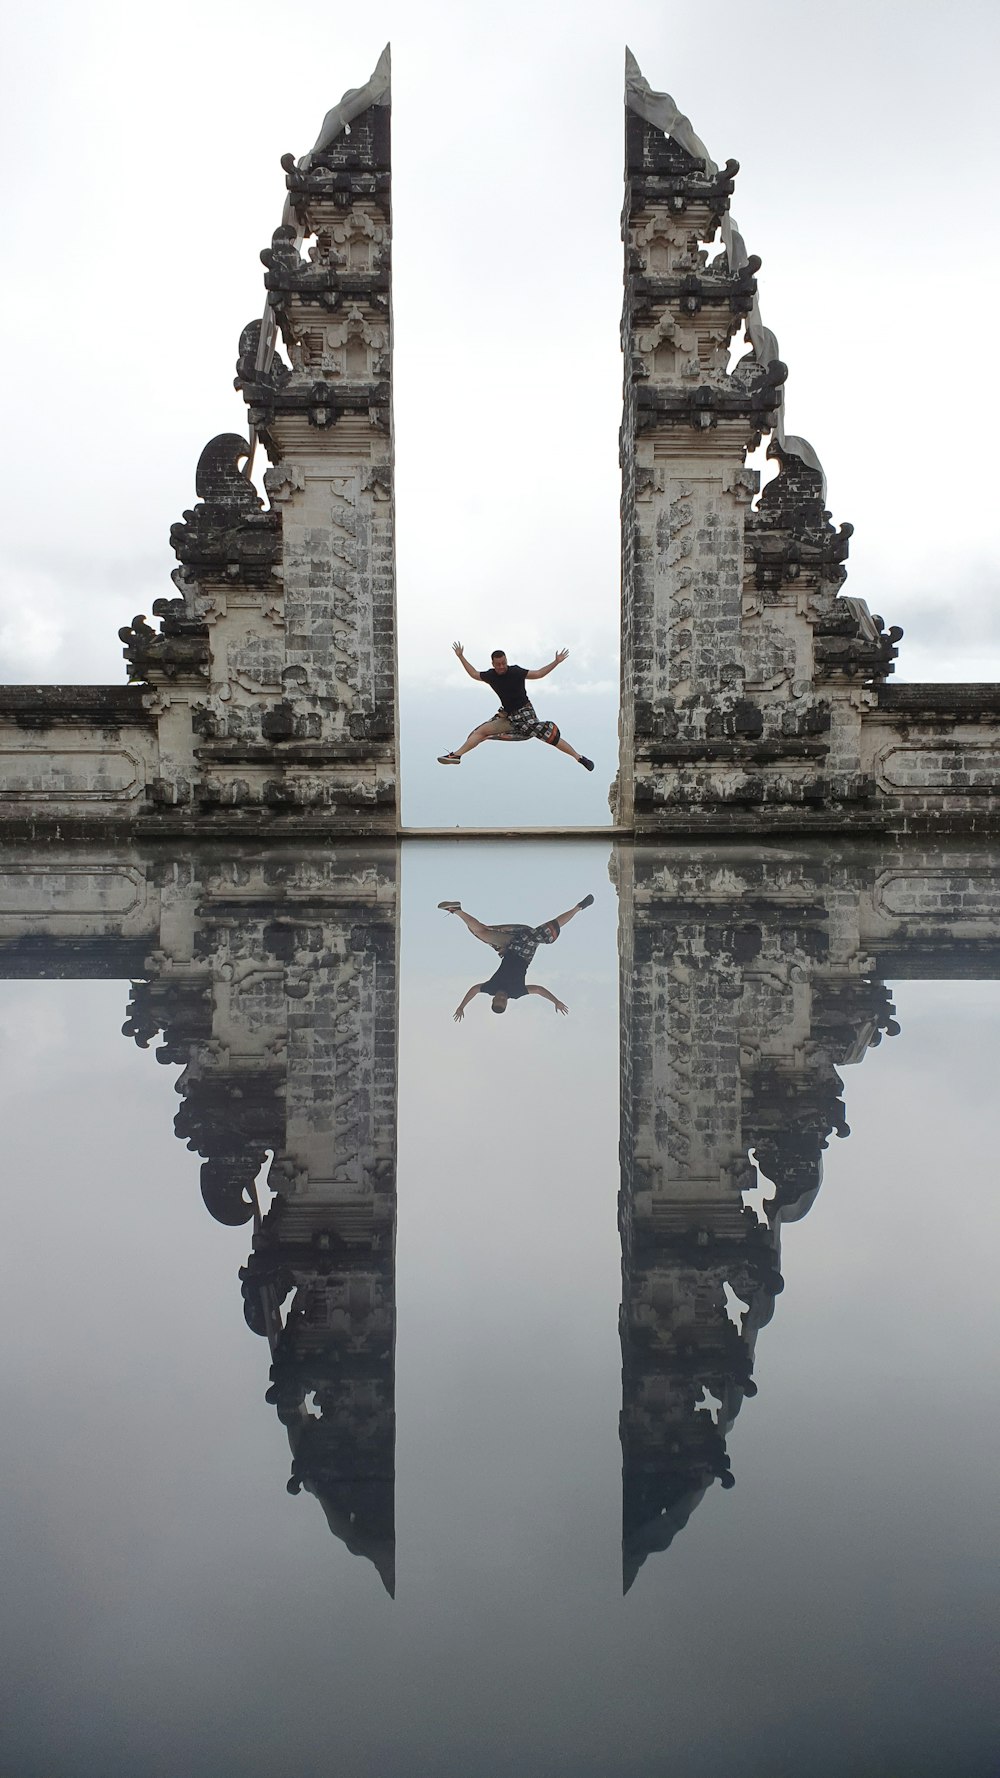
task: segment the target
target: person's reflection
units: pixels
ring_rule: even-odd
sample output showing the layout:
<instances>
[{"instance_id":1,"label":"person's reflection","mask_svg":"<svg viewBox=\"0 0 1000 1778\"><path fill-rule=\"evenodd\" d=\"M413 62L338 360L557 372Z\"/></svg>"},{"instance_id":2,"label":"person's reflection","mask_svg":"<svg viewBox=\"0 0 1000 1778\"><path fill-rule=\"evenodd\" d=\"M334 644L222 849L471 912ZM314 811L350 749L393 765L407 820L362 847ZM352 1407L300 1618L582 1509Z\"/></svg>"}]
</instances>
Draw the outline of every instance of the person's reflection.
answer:
<instances>
[{"instance_id":1,"label":"person's reflection","mask_svg":"<svg viewBox=\"0 0 1000 1778\"><path fill-rule=\"evenodd\" d=\"M510 1001L533 995L546 999L558 1014L566 1015L569 1007L544 987L526 984L526 972L539 946L554 943L576 913L592 905L594 897L588 894L571 909L536 927L519 924L486 924L464 910L458 901L443 901L437 905L444 911L460 918L473 936L497 952L502 960L489 980L473 983L453 1015L455 1022L462 1022L467 1007L480 993L490 995L493 1013L504 1014Z\"/></svg>"}]
</instances>

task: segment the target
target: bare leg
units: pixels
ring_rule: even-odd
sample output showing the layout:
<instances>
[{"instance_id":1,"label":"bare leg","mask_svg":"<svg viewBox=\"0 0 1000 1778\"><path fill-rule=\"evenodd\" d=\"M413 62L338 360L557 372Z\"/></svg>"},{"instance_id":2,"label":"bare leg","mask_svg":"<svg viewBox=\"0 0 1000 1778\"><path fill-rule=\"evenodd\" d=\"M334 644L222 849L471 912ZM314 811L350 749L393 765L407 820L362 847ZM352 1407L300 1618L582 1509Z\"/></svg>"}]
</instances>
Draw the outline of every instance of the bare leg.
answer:
<instances>
[{"instance_id":1,"label":"bare leg","mask_svg":"<svg viewBox=\"0 0 1000 1778\"><path fill-rule=\"evenodd\" d=\"M556 745L557 750L566 753L579 762L582 757L564 738L560 738Z\"/></svg>"},{"instance_id":2,"label":"bare leg","mask_svg":"<svg viewBox=\"0 0 1000 1778\"><path fill-rule=\"evenodd\" d=\"M547 924L557 924L561 930L575 915L581 908L581 904L577 904L568 911L555 917L555 919Z\"/></svg>"},{"instance_id":3,"label":"bare leg","mask_svg":"<svg viewBox=\"0 0 1000 1778\"><path fill-rule=\"evenodd\" d=\"M457 757L461 757L494 735L491 724L485 724L478 727L471 732L464 743L459 748L454 750Z\"/></svg>"},{"instance_id":4,"label":"bare leg","mask_svg":"<svg viewBox=\"0 0 1000 1778\"><path fill-rule=\"evenodd\" d=\"M582 762L584 757L577 752L565 738L561 737L556 742L546 741L545 745L554 745L556 749L568 755L578 762ZM541 735L534 738L541 740Z\"/></svg>"},{"instance_id":5,"label":"bare leg","mask_svg":"<svg viewBox=\"0 0 1000 1778\"><path fill-rule=\"evenodd\" d=\"M438 904L441 909L460 918L474 936L493 948L499 948L500 943L516 928L508 924L492 925L482 922L462 908L458 903L442 902Z\"/></svg>"},{"instance_id":6,"label":"bare leg","mask_svg":"<svg viewBox=\"0 0 1000 1778\"><path fill-rule=\"evenodd\" d=\"M557 749L567 754L580 764L589 772L594 772L594 761L576 751L568 741L561 737L555 744Z\"/></svg>"},{"instance_id":7,"label":"bare leg","mask_svg":"<svg viewBox=\"0 0 1000 1778\"><path fill-rule=\"evenodd\" d=\"M455 909L455 913L466 925L468 929L475 937L488 945L492 945L499 929L482 922L462 909Z\"/></svg>"}]
</instances>

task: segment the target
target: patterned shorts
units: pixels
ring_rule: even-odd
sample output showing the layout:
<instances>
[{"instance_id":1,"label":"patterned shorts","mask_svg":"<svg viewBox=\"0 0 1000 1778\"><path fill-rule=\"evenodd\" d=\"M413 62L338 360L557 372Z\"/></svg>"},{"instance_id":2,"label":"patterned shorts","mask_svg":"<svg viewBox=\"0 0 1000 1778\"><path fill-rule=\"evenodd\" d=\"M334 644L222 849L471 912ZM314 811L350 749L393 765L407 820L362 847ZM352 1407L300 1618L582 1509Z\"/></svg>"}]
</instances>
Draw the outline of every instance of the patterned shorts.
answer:
<instances>
[{"instance_id":1,"label":"patterned shorts","mask_svg":"<svg viewBox=\"0 0 1000 1778\"><path fill-rule=\"evenodd\" d=\"M558 921L551 921L534 928L523 925L509 925L492 927L494 936L490 941L492 947L501 955L511 953L529 964L539 945L550 944L558 940L560 929Z\"/></svg>"},{"instance_id":2,"label":"patterned shorts","mask_svg":"<svg viewBox=\"0 0 1000 1778\"><path fill-rule=\"evenodd\" d=\"M499 710L493 721L504 723L507 731L498 737L510 741L522 741L535 738L555 746L560 738L560 730L554 722L543 722L539 720L533 707L529 702L513 712Z\"/></svg>"}]
</instances>

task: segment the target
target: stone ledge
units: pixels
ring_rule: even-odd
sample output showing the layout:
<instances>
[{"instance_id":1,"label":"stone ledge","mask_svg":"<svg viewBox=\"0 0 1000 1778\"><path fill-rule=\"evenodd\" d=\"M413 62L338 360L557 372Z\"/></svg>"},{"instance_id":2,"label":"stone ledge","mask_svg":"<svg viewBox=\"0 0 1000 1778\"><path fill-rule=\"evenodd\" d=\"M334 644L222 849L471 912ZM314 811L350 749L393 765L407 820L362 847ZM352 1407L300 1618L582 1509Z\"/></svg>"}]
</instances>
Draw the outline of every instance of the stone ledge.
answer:
<instances>
[{"instance_id":1,"label":"stone ledge","mask_svg":"<svg viewBox=\"0 0 1000 1778\"><path fill-rule=\"evenodd\" d=\"M445 827L433 826L421 827L401 826L398 830L398 839L410 841L500 841L523 840L535 842L541 840L630 840L634 829L608 824L553 827Z\"/></svg>"},{"instance_id":2,"label":"stone ledge","mask_svg":"<svg viewBox=\"0 0 1000 1778\"><path fill-rule=\"evenodd\" d=\"M956 721L974 721L983 716L994 718L1000 715L1000 683L897 683L879 688L877 711L866 712L865 721L877 720L879 715L944 718Z\"/></svg>"},{"instance_id":3,"label":"stone ledge","mask_svg":"<svg viewBox=\"0 0 1000 1778\"><path fill-rule=\"evenodd\" d=\"M60 724L105 727L139 726L155 729L158 718L143 702L149 688L132 685L113 686L15 685L0 685L0 722L5 718L24 728L43 728Z\"/></svg>"},{"instance_id":4,"label":"stone ledge","mask_svg":"<svg viewBox=\"0 0 1000 1778\"><path fill-rule=\"evenodd\" d=\"M876 804L867 804L813 808L800 804L756 805L752 807L691 805L683 809L658 808L648 812L636 810L634 833L636 839L656 841L668 835L695 837L702 834L726 834L762 836L768 834L801 835L812 833L844 833L881 834L893 825L893 815Z\"/></svg>"},{"instance_id":5,"label":"stone ledge","mask_svg":"<svg viewBox=\"0 0 1000 1778\"><path fill-rule=\"evenodd\" d=\"M353 741L314 743L276 740L267 744L238 741L221 741L205 744L194 749L194 759L207 763L252 764L270 767L276 765L322 765L365 762L378 763L391 761L394 756L392 743Z\"/></svg>"},{"instance_id":6,"label":"stone ledge","mask_svg":"<svg viewBox=\"0 0 1000 1778\"><path fill-rule=\"evenodd\" d=\"M150 938L108 937L67 937L45 934L29 934L0 943L0 980L35 979L132 980L143 977L151 944Z\"/></svg>"},{"instance_id":7,"label":"stone ledge","mask_svg":"<svg viewBox=\"0 0 1000 1778\"><path fill-rule=\"evenodd\" d=\"M940 937L911 936L875 946L875 972L885 980L992 980L1000 978L1000 942L991 938L964 937L957 939L944 935Z\"/></svg>"},{"instance_id":8,"label":"stone ledge","mask_svg":"<svg viewBox=\"0 0 1000 1778\"><path fill-rule=\"evenodd\" d=\"M306 811L300 807L274 808L250 805L243 810L216 806L194 813L167 808L160 813L129 812L116 815L28 814L4 809L0 801L0 834L7 845L15 841L50 844L102 841L119 845L140 840L196 840L205 842L242 837L262 842L274 839L284 843L375 840L390 845L398 838L393 810L384 814L376 808Z\"/></svg>"},{"instance_id":9,"label":"stone ledge","mask_svg":"<svg viewBox=\"0 0 1000 1778\"><path fill-rule=\"evenodd\" d=\"M710 762L734 763L747 765L807 759L826 759L830 750L828 741L788 737L763 740L726 738L701 741L657 741L637 744L635 755L637 763L664 765Z\"/></svg>"}]
</instances>

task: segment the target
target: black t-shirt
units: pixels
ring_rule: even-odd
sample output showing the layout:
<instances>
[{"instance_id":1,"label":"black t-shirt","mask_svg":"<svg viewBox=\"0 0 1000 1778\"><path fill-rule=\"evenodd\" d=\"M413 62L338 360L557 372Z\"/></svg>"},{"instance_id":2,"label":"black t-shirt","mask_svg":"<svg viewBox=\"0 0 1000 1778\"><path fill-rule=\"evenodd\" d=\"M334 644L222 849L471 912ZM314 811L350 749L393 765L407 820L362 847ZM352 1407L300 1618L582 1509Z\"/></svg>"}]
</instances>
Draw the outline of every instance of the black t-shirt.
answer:
<instances>
[{"instance_id":1,"label":"black t-shirt","mask_svg":"<svg viewBox=\"0 0 1000 1778\"><path fill-rule=\"evenodd\" d=\"M527 670L520 666L508 664L506 671L500 675L494 668L481 672L479 676L497 692L503 709L508 712L513 712L521 708L530 701L526 693L525 684Z\"/></svg>"},{"instance_id":2,"label":"black t-shirt","mask_svg":"<svg viewBox=\"0 0 1000 1778\"><path fill-rule=\"evenodd\" d=\"M528 962L509 951L502 956L499 967L489 981L481 985L480 992L492 995L503 993L512 999L525 997L529 991L525 983L525 979Z\"/></svg>"}]
</instances>

